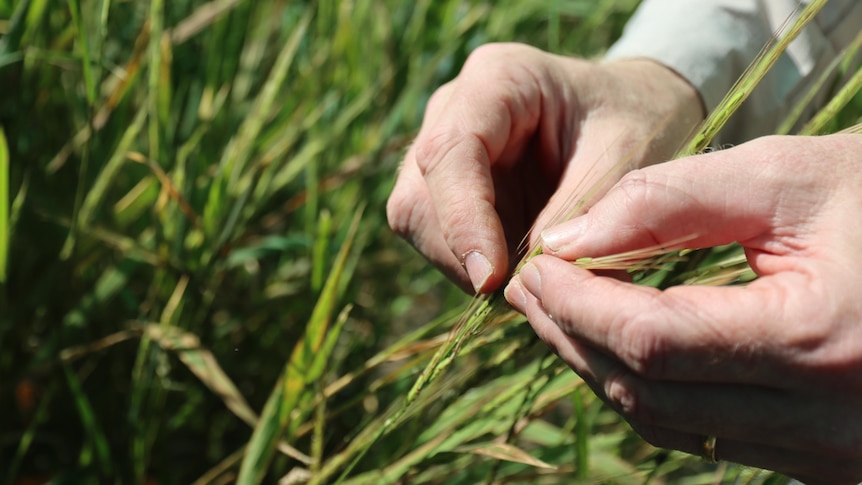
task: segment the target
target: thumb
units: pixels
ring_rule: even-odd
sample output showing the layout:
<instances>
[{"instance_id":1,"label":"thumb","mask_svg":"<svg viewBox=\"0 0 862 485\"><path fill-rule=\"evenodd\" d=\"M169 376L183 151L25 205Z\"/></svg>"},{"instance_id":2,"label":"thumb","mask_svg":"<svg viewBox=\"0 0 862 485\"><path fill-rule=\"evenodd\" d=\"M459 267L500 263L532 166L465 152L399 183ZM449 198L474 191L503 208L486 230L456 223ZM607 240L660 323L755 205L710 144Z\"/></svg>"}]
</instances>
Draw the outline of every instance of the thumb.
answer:
<instances>
[{"instance_id":1,"label":"thumb","mask_svg":"<svg viewBox=\"0 0 862 485\"><path fill-rule=\"evenodd\" d=\"M599 257L655 246L678 244L682 240L687 248L711 247L737 241L744 244L770 231L775 210L780 199L779 184L772 182L759 165L763 157L750 147L741 147L677 160L631 172L625 176L599 201L585 215L546 230L542 234L544 252L569 260L583 257Z\"/></svg>"}]
</instances>

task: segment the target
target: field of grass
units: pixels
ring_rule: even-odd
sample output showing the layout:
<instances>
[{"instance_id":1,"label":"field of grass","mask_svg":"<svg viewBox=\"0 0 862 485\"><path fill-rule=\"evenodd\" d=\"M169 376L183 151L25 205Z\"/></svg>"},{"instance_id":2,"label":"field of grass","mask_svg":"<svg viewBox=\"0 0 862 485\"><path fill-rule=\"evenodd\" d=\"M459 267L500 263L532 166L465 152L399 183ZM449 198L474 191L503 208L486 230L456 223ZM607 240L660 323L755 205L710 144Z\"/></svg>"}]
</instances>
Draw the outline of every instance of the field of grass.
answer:
<instances>
[{"instance_id":1,"label":"field of grass","mask_svg":"<svg viewBox=\"0 0 862 485\"><path fill-rule=\"evenodd\" d=\"M419 394L410 390L471 301L387 229L384 208L401 156L417 129L430 92L455 75L472 48L490 41L518 41L567 55L598 56L618 35L638 1L324 0L302 2L233 0L0 0L0 451L0 483L285 483L681 483L783 483L781 477L655 449L644 443L544 347L521 320L504 319L473 333Z\"/></svg>"}]
</instances>

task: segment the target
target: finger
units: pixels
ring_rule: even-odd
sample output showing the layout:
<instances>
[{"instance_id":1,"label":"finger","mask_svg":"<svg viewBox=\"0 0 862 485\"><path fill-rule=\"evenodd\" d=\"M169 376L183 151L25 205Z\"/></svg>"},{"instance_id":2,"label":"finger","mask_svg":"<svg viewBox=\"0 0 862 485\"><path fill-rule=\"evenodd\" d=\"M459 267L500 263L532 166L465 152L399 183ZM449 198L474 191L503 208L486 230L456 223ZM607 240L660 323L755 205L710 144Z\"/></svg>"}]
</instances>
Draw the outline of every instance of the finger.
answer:
<instances>
[{"instance_id":1,"label":"finger","mask_svg":"<svg viewBox=\"0 0 862 485\"><path fill-rule=\"evenodd\" d=\"M513 163L522 152L538 125L542 104L541 89L534 76L525 70L507 69L504 62L507 46L493 46L471 56L457 80L457 91L453 89L450 96L433 107L435 118L432 125L422 130L414 145L416 165L426 182L445 241L454 255L465 267L476 290L484 293L497 288L508 274L508 251L502 224L496 210L497 196L492 175L492 165L504 167Z\"/></svg>"},{"instance_id":2,"label":"finger","mask_svg":"<svg viewBox=\"0 0 862 485\"><path fill-rule=\"evenodd\" d=\"M786 384L784 377L796 360L803 357L820 336L820 309L800 303L806 301L827 301L828 296L804 274L783 273L756 281L745 288L680 286L661 291L595 275L558 258L540 254L522 268L518 277L523 288L538 299L557 325L567 334L615 357L639 375L656 380L761 384L771 386ZM788 315L793 315L794 321L788 321Z\"/></svg>"},{"instance_id":3,"label":"finger","mask_svg":"<svg viewBox=\"0 0 862 485\"><path fill-rule=\"evenodd\" d=\"M586 142L578 144L577 148L563 172L557 189L536 219L534 229L531 233L531 243L536 243L539 239L539 235L546 227L582 214L628 171L642 162L643 146L636 149L631 148L632 141L628 132L633 128L620 123L615 119L599 119L584 124L580 127L576 136Z\"/></svg>"},{"instance_id":4,"label":"finger","mask_svg":"<svg viewBox=\"0 0 862 485\"><path fill-rule=\"evenodd\" d=\"M849 403L836 413L832 403L806 402L783 393L767 389L740 388L736 386L706 386L685 384L648 382L632 374L619 362L565 334L546 313L539 300L527 293L523 299L513 298L518 309L526 313L536 334L586 382L600 398L623 415L637 433L653 445L703 456L706 435L716 436L715 458L778 471L802 479L831 473L833 480L847 481L860 474L859 447L855 440L855 429L848 430L847 424L855 422L855 406ZM506 289L509 295L516 294L520 283L515 279ZM812 420L799 417L813 415L835 419ZM843 439L836 439L836 430L844 430Z\"/></svg>"},{"instance_id":5,"label":"finger","mask_svg":"<svg viewBox=\"0 0 862 485\"><path fill-rule=\"evenodd\" d=\"M631 170L666 160L670 155L667 143L650 143L657 138L656 127L628 119L627 117L596 117L578 128L577 138L581 141L562 175L558 189L536 221L536 229L532 234L533 241L537 241L542 230L581 215L604 196L611 187L624 175ZM667 123L659 121L660 125Z\"/></svg>"},{"instance_id":6,"label":"finger","mask_svg":"<svg viewBox=\"0 0 862 485\"><path fill-rule=\"evenodd\" d=\"M504 293L507 299L516 310L526 315L531 326L540 339L575 372L579 375L598 397L611 407L620 412L619 402L609 398L603 383L611 369L618 369L622 371L623 366L611 357L564 333L547 314L540 301L531 294L523 289L518 278L513 278L507 286Z\"/></svg>"},{"instance_id":7,"label":"finger","mask_svg":"<svg viewBox=\"0 0 862 485\"><path fill-rule=\"evenodd\" d=\"M472 293L474 289L464 268L451 251L443 237L437 217L424 181L415 163L410 163L411 158L409 155L399 174L394 188L387 202L387 216L389 225L393 231L402 237L454 282L466 292Z\"/></svg>"},{"instance_id":8,"label":"finger","mask_svg":"<svg viewBox=\"0 0 862 485\"><path fill-rule=\"evenodd\" d=\"M796 186L809 183L810 177L782 173L779 161L786 155L781 152L795 148L785 138L773 137L726 150L678 160L641 170L630 172L583 216L546 231L543 235L545 252L569 259L586 256L597 257L687 239L686 247L709 247L737 241L748 247L772 254L788 254L799 248L799 235L781 233L782 226L799 222L787 219L802 213L811 213L821 201L816 199L817 192L809 190L794 192Z\"/></svg>"},{"instance_id":9,"label":"finger","mask_svg":"<svg viewBox=\"0 0 862 485\"><path fill-rule=\"evenodd\" d=\"M600 109L590 113L586 122L577 124L572 139L577 148L561 179L559 192L548 202L548 208L537 220L537 230L532 235L534 239L549 224L555 224L579 215L593 204L624 174L632 169L666 161L671 157L692 127L702 120L704 115L696 90L676 73L662 65L646 60L630 60L620 63L603 64L598 72L590 73L598 88L584 93L581 102L588 106L599 105ZM644 90L637 93L632 92L633 85Z\"/></svg>"},{"instance_id":10,"label":"finger","mask_svg":"<svg viewBox=\"0 0 862 485\"><path fill-rule=\"evenodd\" d=\"M527 292L516 305L525 312L531 325L539 337L576 372L588 382L595 393L630 422L645 428L660 428L701 435L707 434L771 445L792 445L805 450L810 442L811 429L799 423L800 417L810 414L813 410L805 404L794 412L801 400L790 401L788 392L747 386L725 385L682 384L645 379L635 374L622 363L563 332L539 300ZM516 279L507 288L507 293L513 293L519 284ZM740 409L740 403L745 403L744 409ZM787 432L793 426L792 435Z\"/></svg>"},{"instance_id":11,"label":"finger","mask_svg":"<svg viewBox=\"0 0 862 485\"><path fill-rule=\"evenodd\" d=\"M634 374L618 362L606 357L598 358L584 351L589 348L581 344L564 353L578 353L578 357L572 359L573 364L588 368L584 372L600 385L606 401L628 421L644 428L659 428L702 436L709 435L740 442L803 452L812 455L825 454L850 458L862 456L859 446L860 427L857 418L860 402L849 399L837 400L832 396L822 394L809 396L787 391L751 386L668 382L648 380Z\"/></svg>"}]
</instances>

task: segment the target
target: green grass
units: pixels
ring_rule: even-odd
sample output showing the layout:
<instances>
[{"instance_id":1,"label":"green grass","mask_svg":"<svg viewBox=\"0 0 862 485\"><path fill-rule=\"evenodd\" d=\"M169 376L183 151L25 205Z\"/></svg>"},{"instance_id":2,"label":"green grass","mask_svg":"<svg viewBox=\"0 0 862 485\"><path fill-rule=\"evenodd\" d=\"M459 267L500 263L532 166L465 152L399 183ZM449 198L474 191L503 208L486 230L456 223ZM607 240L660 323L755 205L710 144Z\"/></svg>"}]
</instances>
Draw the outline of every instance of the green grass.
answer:
<instances>
[{"instance_id":1,"label":"green grass","mask_svg":"<svg viewBox=\"0 0 862 485\"><path fill-rule=\"evenodd\" d=\"M778 483L780 478L650 448L539 343L528 327L490 300L470 301L386 228L384 208L401 155L420 125L424 104L435 88L454 76L473 47L489 41L521 41L567 55L596 56L618 35L637 1L335 1L152 0L148 2L0 0L0 315L0 429L0 482L139 483L274 483L286 475L308 483L584 483ZM858 122L858 79L854 79L818 124L819 132ZM701 266L740 269L733 253L725 249L705 256ZM713 281L713 272L684 264L673 271L692 281ZM663 285L672 278L659 270L648 281ZM673 255L650 266L668 269Z\"/></svg>"},{"instance_id":2,"label":"green grass","mask_svg":"<svg viewBox=\"0 0 862 485\"><path fill-rule=\"evenodd\" d=\"M6 271L8 255L9 223L9 182L8 178L10 169L8 145L1 125L0 128L0 285L6 282Z\"/></svg>"}]
</instances>

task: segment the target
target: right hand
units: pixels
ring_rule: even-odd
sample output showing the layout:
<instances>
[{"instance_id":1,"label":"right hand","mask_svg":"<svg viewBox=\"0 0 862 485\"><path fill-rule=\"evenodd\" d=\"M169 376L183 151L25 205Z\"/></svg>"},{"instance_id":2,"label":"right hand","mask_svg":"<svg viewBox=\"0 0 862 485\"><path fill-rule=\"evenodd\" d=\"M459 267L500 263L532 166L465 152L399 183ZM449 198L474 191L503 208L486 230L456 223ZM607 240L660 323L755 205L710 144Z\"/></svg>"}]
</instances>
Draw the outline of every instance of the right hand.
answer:
<instances>
[{"instance_id":1,"label":"right hand","mask_svg":"<svg viewBox=\"0 0 862 485\"><path fill-rule=\"evenodd\" d=\"M571 196L597 198L628 171L668 159L705 114L695 89L670 69L649 60L627 60L601 64L554 55L518 44L488 44L473 52L456 78L437 90L429 101L418 137L407 154L387 206L390 226L464 289L484 293L496 290L508 278L519 243L526 235L533 243L541 231L566 206Z\"/></svg>"},{"instance_id":2,"label":"right hand","mask_svg":"<svg viewBox=\"0 0 862 485\"><path fill-rule=\"evenodd\" d=\"M543 254L532 259L505 290L512 307L526 314L536 333L642 436L653 445L774 470L807 483L861 483L862 467L862 300L858 297L862 274L862 192L862 134L813 137L763 137L733 148L678 160L627 175L583 216L545 231ZM598 257L658 246L668 247L683 239L687 248L702 248L739 242L759 279L743 287L677 286L662 291L595 275L570 263L580 257ZM716 438L708 452L706 436Z\"/></svg>"}]
</instances>

